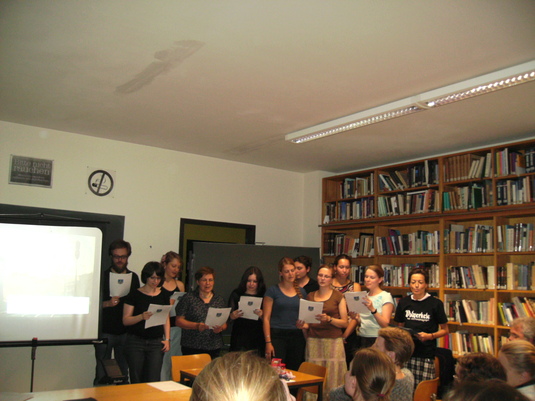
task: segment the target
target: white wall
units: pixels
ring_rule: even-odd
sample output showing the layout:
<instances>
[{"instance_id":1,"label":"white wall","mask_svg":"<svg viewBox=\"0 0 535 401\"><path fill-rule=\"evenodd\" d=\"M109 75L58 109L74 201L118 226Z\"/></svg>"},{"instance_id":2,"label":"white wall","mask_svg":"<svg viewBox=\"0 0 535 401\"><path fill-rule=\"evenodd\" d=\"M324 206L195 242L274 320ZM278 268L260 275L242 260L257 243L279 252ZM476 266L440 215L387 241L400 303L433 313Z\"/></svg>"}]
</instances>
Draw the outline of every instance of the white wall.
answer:
<instances>
[{"instance_id":1,"label":"white wall","mask_svg":"<svg viewBox=\"0 0 535 401\"><path fill-rule=\"evenodd\" d=\"M180 218L188 218L256 225L256 240L271 245L302 246L320 246L321 177L327 173L300 174L167 150L96 138L0 121L0 203L68 210L121 215L125 215L125 239L131 242L134 251L128 266L138 273L145 262L159 259L167 250L177 250ZM39 391L67 388L88 387L92 385L94 365L92 346L66 346L62 347L43 347L37 350L34 390ZM15 155L54 160L52 189L8 184L10 155ZM30 375L30 350L26 348L10 349L0 347L0 391L29 391ZM111 195L104 197L93 196L87 189L88 167L116 171L116 185ZM27 255L21 255L21 269L27 263L39 263L39 255L33 255L30 248ZM33 338L29 327L28 338Z\"/></svg>"}]
</instances>

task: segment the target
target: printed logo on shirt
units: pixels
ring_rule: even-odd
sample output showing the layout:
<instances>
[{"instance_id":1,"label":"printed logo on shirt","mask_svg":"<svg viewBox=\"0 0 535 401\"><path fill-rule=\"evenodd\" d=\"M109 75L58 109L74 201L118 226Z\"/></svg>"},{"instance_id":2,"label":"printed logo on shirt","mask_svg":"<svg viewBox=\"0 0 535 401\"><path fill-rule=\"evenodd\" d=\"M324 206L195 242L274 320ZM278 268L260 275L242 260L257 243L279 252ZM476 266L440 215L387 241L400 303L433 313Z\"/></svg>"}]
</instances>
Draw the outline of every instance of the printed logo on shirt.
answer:
<instances>
[{"instance_id":1,"label":"printed logo on shirt","mask_svg":"<svg viewBox=\"0 0 535 401\"><path fill-rule=\"evenodd\" d=\"M405 314L406 319L416 321L426 322L430 321L431 316L427 313L419 312L421 313L416 313L412 311L406 309Z\"/></svg>"}]
</instances>

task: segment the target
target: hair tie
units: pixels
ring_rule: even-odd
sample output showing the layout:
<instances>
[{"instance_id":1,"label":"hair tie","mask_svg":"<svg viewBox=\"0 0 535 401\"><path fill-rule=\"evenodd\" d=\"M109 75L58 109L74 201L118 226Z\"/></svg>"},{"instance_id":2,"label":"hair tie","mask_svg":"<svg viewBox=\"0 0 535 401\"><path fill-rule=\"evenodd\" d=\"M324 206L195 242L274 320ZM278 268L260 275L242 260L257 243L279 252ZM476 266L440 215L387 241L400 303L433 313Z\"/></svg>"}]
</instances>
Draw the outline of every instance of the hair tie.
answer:
<instances>
[{"instance_id":1,"label":"hair tie","mask_svg":"<svg viewBox=\"0 0 535 401\"><path fill-rule=\"evenodd\" d=\"M385 397L385 394L378 394L378 397L381 398Z\"/></svg>"}]
</instances>

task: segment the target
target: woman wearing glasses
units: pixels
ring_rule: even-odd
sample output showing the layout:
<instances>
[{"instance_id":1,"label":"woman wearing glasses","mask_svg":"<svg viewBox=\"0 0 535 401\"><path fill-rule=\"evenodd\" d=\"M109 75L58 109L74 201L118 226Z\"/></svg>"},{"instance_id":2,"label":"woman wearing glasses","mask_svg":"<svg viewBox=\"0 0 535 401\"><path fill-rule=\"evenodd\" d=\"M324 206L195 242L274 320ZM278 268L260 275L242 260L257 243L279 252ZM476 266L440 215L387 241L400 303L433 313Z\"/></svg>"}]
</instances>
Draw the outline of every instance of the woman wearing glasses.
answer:
<instances>
[{"instance_id":1,"label":"woman wearing glasses","mask_svg":"<svg viewBox=\"0 0 535 401\"><path fill-rule=\"evenodd\" d=\"M123 313L123 323L127 328L127 336L125 352L129 367L131 383L138 383L160 381L160 375L164 353L170 350L170 325L168 316L163 325L159 325L146 328L144 323L154 314L148 310L151 304L164 305L170 305L170 297L163 292L159 286L164 274L163 269L158 261L146 263L141 273L141 279L144 285L140 288L129 293L125 299Z\"/></svg>"},{"instance_id":2,"label":"woman wearing glasses","mask_svg":"<svg viewBox=\"0 0 535 401\"><path fill-rule=\"evenodd\" d=\"M226 323L221 326L216 326L211 328L204 323L210 307L217 308L226 308L226 303L224 298L218 295L214 294L213 290L215 281L215 271L211 268L206 266L199 269L194 276L197 284L197 288L193 292L189 292L181 298L176 310L176 325L182 328L181 348L183 355L188 355L204 353L208 353L213 359L219 356L223 343L223 338L222 333L227 327Z\"/></svg>"},{"instance_id":3,"label":"woman wearing glasses","mask_svg":"<svg viewBox=\"0 0 535 401\"><path fill-rule=\"evenodd\" d=\"M306 323L299 320L296 327L303 329L307 338L306 355L306 361L326 367L327 371L323 389L325 399L328 399L328 395L331 389L337 386L344 381L344 377L347 370L343 339L342 338L343 331L348 325L346 301L341 293L331 287L334 275L334 268L327 265L321 265L318 271L317 278L319 289L308 294L307 299L311 301L323 303L322 313L315 316L317 323Z\"/></svg>"}]
</instances>

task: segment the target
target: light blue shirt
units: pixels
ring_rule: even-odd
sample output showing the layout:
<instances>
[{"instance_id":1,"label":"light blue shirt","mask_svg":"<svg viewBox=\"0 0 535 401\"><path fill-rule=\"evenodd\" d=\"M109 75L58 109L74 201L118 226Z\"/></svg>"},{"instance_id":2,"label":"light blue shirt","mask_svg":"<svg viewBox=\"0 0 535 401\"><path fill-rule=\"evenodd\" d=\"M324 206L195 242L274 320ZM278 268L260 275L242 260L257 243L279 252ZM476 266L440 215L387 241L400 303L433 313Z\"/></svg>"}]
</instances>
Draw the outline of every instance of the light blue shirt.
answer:
<instances>
[{"instance_id":1,"label":"light blue shirt","mask_svg":"<svg viewBox=\"0 0 535 401\"><path fill-rule=\"evenodd\" d=\"M381 328L377 321L375 317L376 315L370 313L360 314L361 320L361 325L359 335L363 337L377 337L379 329ZM393 304L393 300L392 296L389 292L383 291L377 295L373 296L368 296L377 312L377 314L381 314L382 312L383 305L390 303Z\"/></svg>"}]
</instances>

